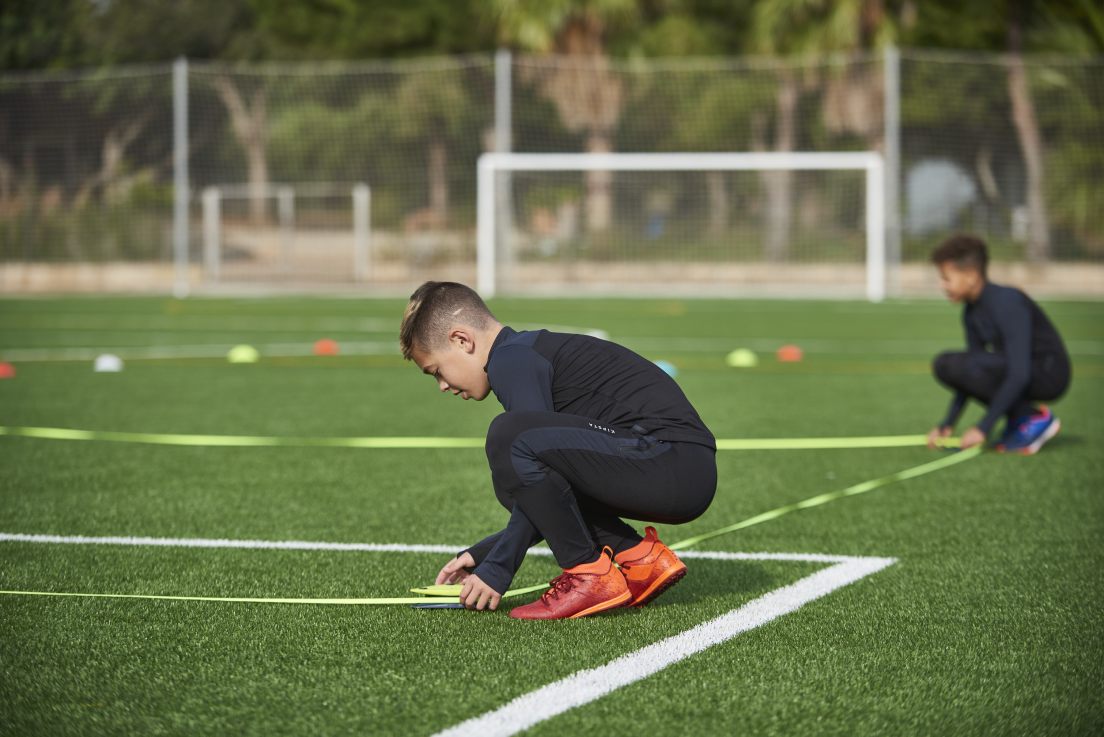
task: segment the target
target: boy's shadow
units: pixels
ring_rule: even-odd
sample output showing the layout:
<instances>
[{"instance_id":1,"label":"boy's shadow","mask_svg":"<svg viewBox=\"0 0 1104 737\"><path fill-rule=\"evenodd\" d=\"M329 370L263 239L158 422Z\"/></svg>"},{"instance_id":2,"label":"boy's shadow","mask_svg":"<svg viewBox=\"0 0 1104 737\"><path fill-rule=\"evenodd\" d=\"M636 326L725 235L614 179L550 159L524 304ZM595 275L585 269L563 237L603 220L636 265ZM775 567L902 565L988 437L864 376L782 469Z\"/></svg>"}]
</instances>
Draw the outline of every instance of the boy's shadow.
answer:
<instances>
[{"instance_id":1,"label":"boy's shadow","mask_svg":"<svg viewBox=\"0 0 1104 737\"><path fill-rule=\"evenodd\" d=\"M643 610L653 610L667 606L682 606L716 600L728 599L734 594L747 594L751 592L765 592L782 585L777 575L766 570L761 562L750 560L731 561L727 560L687 559L688 574L675 586L663 593L661 597L645 606ZM606 616L631 616L637 611L633 608L623 608L608 612Z\"/></svg>"},{"instance_id":2,"label":"boy's shadow","mask_svg":"<svg viewBox=\"0 0 1104 737\"><path fill-rule=\"evenodd\" d=\"M1079 446L1085 443L1084 439L1081 435L1073 434L1060 433L1047 444L1052 448L1068 446Z\"/></svg>"}]
</instances>

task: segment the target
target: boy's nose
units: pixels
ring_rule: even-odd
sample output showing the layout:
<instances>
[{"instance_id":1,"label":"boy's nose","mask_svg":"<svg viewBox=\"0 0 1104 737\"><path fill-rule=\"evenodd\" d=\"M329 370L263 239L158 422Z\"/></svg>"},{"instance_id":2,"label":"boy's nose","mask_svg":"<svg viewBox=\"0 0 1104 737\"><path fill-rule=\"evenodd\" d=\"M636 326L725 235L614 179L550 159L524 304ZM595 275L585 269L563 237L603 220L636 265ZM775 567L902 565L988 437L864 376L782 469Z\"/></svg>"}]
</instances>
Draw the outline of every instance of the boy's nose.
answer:
<instances>
[{"instance_id":1,"label":"boy's nose","mask_svg":"<svg viewBox=\"0 0 1104 737\"><path fill-rule=\"evenodd\" d=\"M449 386L447 382L443 380L439 380L439 389L441 392L445 392L449 390Z\"/></svg>"}]
</instances>

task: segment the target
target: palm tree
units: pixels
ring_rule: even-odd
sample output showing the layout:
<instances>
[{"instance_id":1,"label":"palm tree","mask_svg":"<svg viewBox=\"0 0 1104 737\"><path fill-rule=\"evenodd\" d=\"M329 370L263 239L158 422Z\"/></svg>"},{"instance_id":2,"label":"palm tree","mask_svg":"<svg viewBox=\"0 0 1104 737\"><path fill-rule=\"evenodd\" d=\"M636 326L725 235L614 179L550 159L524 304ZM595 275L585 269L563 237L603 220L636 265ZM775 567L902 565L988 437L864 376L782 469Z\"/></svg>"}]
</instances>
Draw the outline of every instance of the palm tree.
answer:
<instances>
[{"instance_id":1,"label":"palm tree","mask_svg":"<svg viewBox=\"0 0 1104 737\"><path fill-rule=\"evenodd\" d=\"M611 70L607 50L607 36L610 26L631 18L636 12L635 0L495 0L501 42L529 51L558 54L566 58L546 63L533 64L531 71L543 94L554 103L565 126L571 131L586 133L585 150L589 153L605 153L613 150L613 135L620 117L623 103L623 87L621 79ZM608 230L612 219L611 176L610 172L590 171L586 177L586 224L591 233Z\"/></svg>"},{"instance_id":2,"label":"palm tree","mask_svg":"<svg viewBox=\"0 0 1104 737\"><path fill-rule=\"evenodd\" d=\"M263 81L255 85L252 94L247 98L229 73L219 73L214 78L212 85L229 113L232 133L246 154L250 211L250 219L255 224L263 223L266 215L266 196L269 180L267 149L268 137L268 85Z\"/></svg>"},{"instance_id":3,"label":"palm tree","mask_svg":"<svg viewBox=\"0 0 1104 737\"><path fill-rule=\"evenodd\" d=\"M757 52L781 56L794 56L856 51L891 43L895 35L895 24L886 12L884 0L763 0L756 6L751 30L750 46ZM763 173L768 205L768 230L764 253L769 260L782 260L788 254L793 194L792 172L787 171ZM841 101L861 99L849 92L857 88L863 95L876 94L880 86L865 78L844 76L830 80L825 99L826 124L844 129L862 126L861 134L877 128L867 115L851 116L848 104ZM796 112L800 94L798 70L783 66L778 73L779 81L775 104L776 108L773 136L773 151L793 151L797 140ZM861 104L863 110L881 109L878 105Z\"/></svg>"},{"instance_id":4,"label":"palm tree","mask_svg":"<svg viewBox=\"0 0 1104 737\"><path fill-rule=\"evenodd\" d=\"M400 139L422 143L425 147L428 190L428 218L434 229L443 229L447 226L449 209L448 154L450 144L477 129L477 106L469 92L470 87L458 69L412 71L405 75L395 94L396 130Z\"/></svg>"},{"instance_id":5,"label":"palm tree","mask_svg":"<svg viewBox=\"0 0 1104 737\"><path fill-rule=\"evenodd\" d=\"M1104 152L1098 142L1104 139L1099 78L1101 57L1104 53L1104 9L1092 0L1074 0L1068 3L1044 7L1032 36L1036 46L1086 58L1084 66L1064 65L1046 65L1041 76L1047 81L1040 86L1039 122L1052 133L1048 141L1047 201L1056 222L1070 230L1090 253L1104 254L1104 234L1099 226L1100 213L1104 212L1104 189L1098 185L1099 173L1104 170Z\"/></svg>"},{"instance_id":6,"label":"palm tree","mask_svg":"<svg viewBox=\"0 0 1104 737\"><path fill-rule=\"evenodd\" d=\"M1028 233L1027 257L1029 261L1039 262L1048 260L1051 249L1048 218L1044 195L1044 171L1042 138L1034 104L1029 87L1028 76L1023 54L1023 35L1021 21L1014 13L1008 27L1009 53L1007 82L1012 108L1012 118L1023 155L1027 178Z\"/></svg>"},{"instance_id":7,"label":"palm tree","mask_svg":"<svg viewBox=\"0 0 1104 737\"><path fill-rule=\"evenodd\" d=\"M677 149L693 151L722 150L742 150L755 147L762 134L762 108L771 105L773 96L765 85L760 84L757 77L732 72L719 75L713 72L692 75L680 80L673 92L679 99L670 105L686 112L675 118L670 144ZM730 198L727 174L722 171L709 171L704 175L709 206L708 232L713 236L723 236L729 227L730 211Z\"/></svg>"}]
</instances>

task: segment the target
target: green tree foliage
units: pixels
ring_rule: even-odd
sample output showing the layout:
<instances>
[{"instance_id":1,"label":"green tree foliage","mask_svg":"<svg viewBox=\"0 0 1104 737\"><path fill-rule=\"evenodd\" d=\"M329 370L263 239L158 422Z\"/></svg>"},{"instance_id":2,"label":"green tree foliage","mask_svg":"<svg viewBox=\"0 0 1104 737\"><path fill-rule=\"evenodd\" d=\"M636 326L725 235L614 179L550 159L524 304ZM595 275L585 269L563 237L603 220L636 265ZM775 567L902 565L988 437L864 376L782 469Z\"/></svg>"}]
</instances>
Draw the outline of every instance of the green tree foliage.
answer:
<instances>
[{"instance_id":1,"label":"green tree foliage","mask_svg":"<svg viewBox=\"0 0 1104 737\"><path fill-rule=\"evenodd\" d=\"M36 0L7 0L0 9L0 69L9 70L42 69L68 66L82 58L86 44L81 33L91 18L93 7L87 0L58 0L51 2Z\"/></svg>"},{"instance_id":2,"label":"green tree foliage","mask_svg":"<svg viewBox=\"0 0 1104 737\"><path fill-rule=\"evenodd\" d=\"M558 54L562 59L546 64L529 64L525 69L530 81L554 104L566 129L585 134L585 150L591 154L614 151L614 135L621 117L624 97L624 80L610 65L608 41L617 28L632 25L638 7L634 0L495 0L500 39L513 47L532 52ZM610 172L590 171L586 173L585 223L589 232L601 234L611 227L613 208Z\"/></svg>"},{"instance_id":3,"label":"green tree foliage","mask_svg":"<svg viewBox=\"0 0 1104 737\"><path fill-rule=\"evenodd\" d=\"M1039 101L1039 115L1049 147L1048 201L1055 225L1068 230L1086 251L1097 256L1104 255L1104 232L1094 226L1104 208L1104 189L1098 185L1104 178L1104 83L1104 8L1090 0L1076 0L1070 3L1053 4L1044 9L1042 21L1032 37L1037 45L1052 49L1059 49L1071 55L1090 57L1082 64L1040 63L1033 78Z\"/></svg>"},{"instance_id":4,"label":"green tree foliage","mask_svg":"<svg viewBox=\"0 0 1104 737\"><path fill-rule=\"evenodd\" d=\"M913 158L937 151L949 140L964 141L950 156L977 181L990 211L1003 213L1026 199L1010 182L1031 181L1033 207L1053 228L1095 253L1104 252L1104 236L1092 230L1104 206L1104 163L1100 64L1071 65L1030 55L1035 51L1090 56L1104 54L1104 12L1098 0L377 0L8 0L0 6L0 71L99 67L102 71L49 111L27 88L5 93L0 120L0 185L14 181L43 197L49 188L62 192L65 203L124 201L142 181L163 180L171 160L163 132L169 125L167 79L113 81L112 66L166 62L177 57L224 62L356 60L490 52L500 44L522 52L515 76L517 147L530 150L715 150L880 147L882 79L878 60L827 74L791 61L794 57L874 52L890 41L906 46L1024 53L1021 72L975 64L905 63L902 108ZM234 119L233 94L209 95L221 108L193 126L193 147L223 146L223 158L241 170L250 156L275 182L308 170L320 179L380 181L384 157L402 155L417 172L417 185L408 185L395 217L425 205L444 221L456 183L483 146L491 102L462 81L440 87L419 72L403 83L400 78L339 93L301 80L273 79L273 98L245 86L239 91L263 129L250 155L243 142L225 144ZM785 60L760 75L666 71L663 84L632 66L643 58L773 56ZM766 184L775 231L773 249L781 248L791 201L801 196L777 174ZM707 185L711 224L723 230L732 183L716 177ZM601 172L588 178L588 223L601 224L611 213ZM360 137L354 160L338 142ZM546 53L569 58L570 64L543 63ZM63 166L44 160L64 150ZM70 122L80 115L84 123L78 132ZM207 94L195 83L193 101Z\"/></svg>"},{"instance_id":5,"label":"green tree foliage","mask_svg":"<svg viewBox=\"0 0 1104 737\"><path fill-rule=\"evenodd\" d=\"M327 0L288 3L284 0L250 0L258 24L281 59L356 59L470 52L493 48L494 29L491 17L480 0Z\"/></svg>"}]
</instances>

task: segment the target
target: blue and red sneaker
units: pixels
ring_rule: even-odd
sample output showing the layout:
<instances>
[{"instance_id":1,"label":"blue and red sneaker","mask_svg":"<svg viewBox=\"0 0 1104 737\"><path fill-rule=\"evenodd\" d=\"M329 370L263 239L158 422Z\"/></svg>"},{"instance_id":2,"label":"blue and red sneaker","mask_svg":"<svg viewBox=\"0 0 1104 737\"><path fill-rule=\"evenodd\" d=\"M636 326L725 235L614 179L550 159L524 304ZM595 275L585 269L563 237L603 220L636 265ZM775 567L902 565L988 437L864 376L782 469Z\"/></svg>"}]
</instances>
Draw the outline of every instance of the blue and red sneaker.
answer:
<instances>
[{"instance_id":1,"label":"blue and red sneaker","mask_svg":"<svg viewBox=\"0 0 1104 737\"><path fill-rule=\"evenodd\" d=\"M1043 406L1037 412L1019 419L1007 430L997 446L997 451L1025 455L1032 455L1039 451L1043 445L1059 432L1061 424L1058 418L1053 415L1047 407Z\"/></svg>"}]
</instances>

